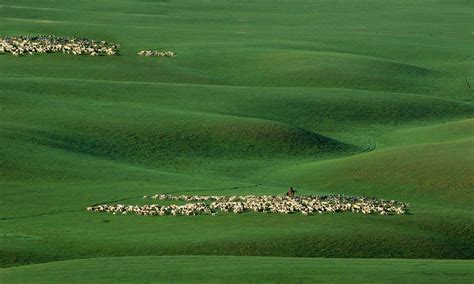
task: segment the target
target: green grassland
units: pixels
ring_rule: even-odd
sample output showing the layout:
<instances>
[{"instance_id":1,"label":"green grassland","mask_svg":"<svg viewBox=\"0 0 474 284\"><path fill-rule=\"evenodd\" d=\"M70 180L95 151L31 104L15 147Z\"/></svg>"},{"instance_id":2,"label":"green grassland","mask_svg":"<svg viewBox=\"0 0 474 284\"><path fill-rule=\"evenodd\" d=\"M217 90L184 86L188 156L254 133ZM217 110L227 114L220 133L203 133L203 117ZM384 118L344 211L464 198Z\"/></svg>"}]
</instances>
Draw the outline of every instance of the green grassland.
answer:
<instances>
[{"instance_id":1,"label":"green grassland","mask_svg":"<svg viewBox=\"0 0 474 284\"><path fill-rule=\"evenodd\" d=\"M124 281L201 281L209 278L215 281L346 281L468 281L474 277L472 259L474 255L474 110L473 98L474 76L472 2L461 0L338 1L308 0L294 1L262 0L246 1L182 0L154 1L106 0L100 1L0 0L0 36L52 34L113 41L122 44L119 57L94 57L54 54L17 57L0 53L0 268L0 282L76 281L94 267L87 281L110 279L112 269ZM158 193L214 194L283 194L290 185L297 188L299 194L337 194L374 196L411 203L410 214L399 216L372 216L349 214L328 214L313 216L246 213L241 215L144 217L96 214L85 211L85 207L99 203L143 204L142 195ZM135 55L142 49L163 49L177 52L176 58L148 58Z\"/></svg>"},{"instance_id":2,"label":"green grassland","mask_svg":"<svg viewBox=\"0 0 474 284\"><path fill-rule=\"evenodd\" d=\"M138 279L143 282L152 282L158 280L164 282L188 282L225 283L300 282L351 282L376 283L385 282L398 283L402 282L417 283L425 283L454 281L458 283L469 283L472 279L473 261L445 260L425 260L373 259L369 260L349 259L292 258L290 263L288 258L274 257L201 256L200 256L154 256L150 257L132 257L104 258L84 260L72 260L42 264L37 264L5 269L5 279L9 282L59 283L70 282L95 283L103 281L103 275L107 276L107 281L134 282ZM125 269L117 270L117 266Z\"/></svg>"}]
</instances>

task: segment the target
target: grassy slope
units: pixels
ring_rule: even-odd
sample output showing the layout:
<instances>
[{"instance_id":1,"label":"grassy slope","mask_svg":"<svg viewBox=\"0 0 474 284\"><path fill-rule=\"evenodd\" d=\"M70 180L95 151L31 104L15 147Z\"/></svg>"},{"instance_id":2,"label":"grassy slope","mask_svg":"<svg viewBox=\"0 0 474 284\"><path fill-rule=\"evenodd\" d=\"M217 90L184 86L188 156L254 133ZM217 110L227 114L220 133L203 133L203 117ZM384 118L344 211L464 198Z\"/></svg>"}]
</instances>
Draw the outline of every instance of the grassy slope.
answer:
<instances>
[{"instance_id":1,"label":"grassy slope","mask_svg":"<svg viewBox=\"0 0 474 284\"><path fill-rule=\"evenodd\" d=\"M406 128L396 131L389 132L378 139L381 143L381 145L388 146L397 146L419 144L426 143L433 143L472 139L472 134L474 130L474 119L465 119L467 120L454 121L454 122L439 124L432 126L410 128ZM388 145L383 144L388 143Z\"/></svg>"},{"instance_id":2,"label":"grassy slope","mask_svg":"<svg viewBox=\"0 0 474 284\"><path fill-rule=\"evenodd\" d=\"M400 1L381 4L377 1L305 1L298 5L260 1L211 2L189 1L158 2L100 1L81 0L72 5L63 1L0 0L0 24L4 35L37 34L75 35L121 42L122 56L111 58L94 58L57 55L22 57L0 56L0 265L8 266L87 257L140 255L195 254L336 257L473 258L473 157L472 92L466 85L473 76L469 14L463 1ZM297 186L301 193L334 193L359 194L398 199L413 204L412 215L390 217L343 214L308 217L247 214L183 218L147 218L93 214L81 210L89 204L118 200L128 203L141 203L140 195L161 192L181 192L211 194L282 193L288 185ZM142 58L134 55L139 49L164 48L179 52L175 59Z\"/></svg>"},{"instance_id":3,"label":"grassy slope","mask_svg":"<svg viewBox=\"0 0 474 284\"><path fill-rule=\"evenodd\" d=\"M176 256L165 256L163 257L134 257L75 260L10 268L0 272L0 279L10 283L31 283L56 282L61 283L68 282L95 283L104 279L104 274L108 281L133 282L140 280L140 282L204 282L208 283L237 282L255 283L270 282L300 283L331 282L352 282L377 283L386 282L395 283L406 282L415 283L444 282L469 283L474 275L473 261L439 260L401 260L397 259L389 260L374 259L370 260L346 259L317 259L293 258L290 264L288 258L268 257L236 257ZM117 266L124 269L117 270Z\"/></svg>"},{"instance_id":4,"label":"grassy slope","mask_svg":"<svg viewBox=\"0 0 474 284\"><path fill-rule=\"evenodd\" d=\"M462 203L467 206L473 202L472 189L472 174L474 170L473 157L474 140L460 140L460 141L424 144L419 144L376 151L355 156L322 162L312 162L295 165L276 171L274 179L289 179L301 186L312 188L323 188L340 192L355 193L361 194L378 191L405 199L409 198L415 200L437 202L441 205L450 205Z\"/></svg>"}]
</instances>

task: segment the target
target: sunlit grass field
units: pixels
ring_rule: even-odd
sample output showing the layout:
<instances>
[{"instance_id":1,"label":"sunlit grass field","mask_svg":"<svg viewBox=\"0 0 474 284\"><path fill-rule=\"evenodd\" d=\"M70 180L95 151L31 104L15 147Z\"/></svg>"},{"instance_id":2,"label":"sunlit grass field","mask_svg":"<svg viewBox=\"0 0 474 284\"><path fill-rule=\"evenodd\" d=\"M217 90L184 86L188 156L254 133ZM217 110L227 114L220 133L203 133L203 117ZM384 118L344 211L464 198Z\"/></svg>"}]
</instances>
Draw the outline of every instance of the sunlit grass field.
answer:
<instances>
[{"instance_id":1,"label":"sunlit grass field","mask_svg":"<svg viewBox=\"0 0 474 284\"><path fill-rule=\"evenodd\" d=\"M148 1L112 0L93 1L25 0L0 0L0 36L37 35L77 36L121 43L120 56L95 57L52 54L16 57L0 53L0 268L0 282L76 281L92 270L86 281L95 282L110 278L113 271L122 271L115 279L124 281L307 282L321 281L388 282L472 281L474 249L474 107L473 6L469 1L411 0L388 1L368 0L340 1L314 0L289 1L267 0L241 1L188 0ZM301 194L340 194L373 196L407 202L411 204L409 215L391 216L347 214L326 214L313 216L246 213L241 215L144 217L100 214L84 211L87 206L99 203L143 204L142 196L157 193L239 195L244 194L284 194L291 185ZM152 58L135 55L143 49L175 50L176 58Z\"/></svg>"}]
</instances>

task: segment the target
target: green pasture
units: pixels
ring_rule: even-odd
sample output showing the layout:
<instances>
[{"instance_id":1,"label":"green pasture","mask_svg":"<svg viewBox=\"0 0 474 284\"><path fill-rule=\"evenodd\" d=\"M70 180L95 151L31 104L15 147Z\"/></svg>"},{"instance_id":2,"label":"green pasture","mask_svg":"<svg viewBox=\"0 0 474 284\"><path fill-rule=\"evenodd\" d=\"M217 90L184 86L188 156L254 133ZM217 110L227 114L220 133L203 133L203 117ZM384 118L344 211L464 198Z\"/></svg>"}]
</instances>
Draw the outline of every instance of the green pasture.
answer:
<instances>
[{"instance_id":1,"label":"green pasture","mask_svg":"<svg viewBox=\"0 0 474 284\"><path fill-rule=\"evenodd\" d=\"M286 1L280 0L226 1L203 0L133 1L129 0L75 1L43 0L0 0L0 36L54 34L112 41L122 45L118 57L94 57L53 54L16 57L0 53L0 282L56 282L78 281L86 274L85 281L94 282L110 279L129 281L168 281L295 282L333 281L374 282L468 282L473 279L474 235L474 75L472 2L460 0L339 1L317 0ZM363 195L409 202L409 215L385 216L349 214L327 214L311 216L246 213L238 215L155 217L106 215L84 211L87 206L99 203L143 204L142 196L158 193L235 195L246 194L283 194L290 185L301 194L332 194ZM135 55L142 49L175 50L176 58L151 58Z\"/></svg>"},{"instance_id":2,"label":"green pasture","mask_svg":"<svg viewBox=\"0 0 474 284\"><path fill-rule=\"evenodd\" d=\"M304 283L326 282L395 283L405 282L412 283L437 283L444 282L469 283L472 279L474 272L472 261L446 260L351 259L292 258L270 257L201 256L156 256L152 257L127 257L72 260L42 264L36 264L19 267L7 268L0 272L6 281L13 283L60 283L69 282L96 283L104 280L104 276L108 281L129 282L173 282L240 283L244 282L249 283L275 282ZM124 269L117 270L117 266Z\"/></svg>"}]
</instances>

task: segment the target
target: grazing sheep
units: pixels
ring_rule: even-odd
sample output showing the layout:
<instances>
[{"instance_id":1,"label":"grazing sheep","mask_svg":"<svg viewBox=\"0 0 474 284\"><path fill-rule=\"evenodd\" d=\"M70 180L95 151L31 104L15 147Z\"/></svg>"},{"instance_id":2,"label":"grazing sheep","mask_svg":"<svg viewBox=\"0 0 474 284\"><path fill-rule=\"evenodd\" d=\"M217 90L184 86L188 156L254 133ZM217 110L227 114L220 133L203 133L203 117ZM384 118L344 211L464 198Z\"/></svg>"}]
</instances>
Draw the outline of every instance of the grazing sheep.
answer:
<instances>
[{"instance_id":1,"label":"grazing sheep","mask_svg":"<svg viewBox=\"0 0 474 284\"><path fill-rule=\"evenodd\" d=\"M142 50L137 53L137 55L149 57L175 57L176 55L176 53L172 51L160 51L146 50Z\"/></svg>"},{"instance_id":2,"label":"grazing sheep","mask_svg":"<svg viewBox=\"0 0 474 284\"><path fill-rule=\"evenodd\" d=\"M380 199L365 197L359 197L338 195L306 196L257 196L253 195L241 196L199 196L177 195L155 194L150 198L162 200L176 200L197 203L188 203L184 205L166 205L162 206L155 204L139 206L125 205L120 204L112 205L99 205L86 208L88 211L126 214L128 212L146 216L181 215L196 215L207 214L216 215L219 211L226 212L231 212L235 214L251 211L255 212L288 214L300 212L304 215L311 215L316 212L321 215L324 212L347 212L367 214L394 215L392 214L406 214L408 204L399 202L393 200L387 201Z\"/></svg>"},{"instance_id":3,"label":"grazing sheep","mask_svg":"<svg viewBox=\"0 0 474 284\"><path fill-rule=\"evenodd\" d=\"M61 53L77 55L89 55L93 56L104 55L116 55L120 45L103 41L99 42L83 38L67 37L58 37L51 35L46 36L25 36L0 38L0 53L10 53L16 56L27 54L44 53Z\"/></svg>"}]
</instances>

